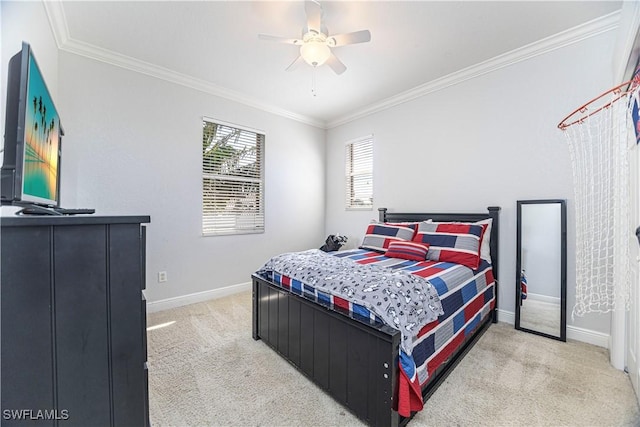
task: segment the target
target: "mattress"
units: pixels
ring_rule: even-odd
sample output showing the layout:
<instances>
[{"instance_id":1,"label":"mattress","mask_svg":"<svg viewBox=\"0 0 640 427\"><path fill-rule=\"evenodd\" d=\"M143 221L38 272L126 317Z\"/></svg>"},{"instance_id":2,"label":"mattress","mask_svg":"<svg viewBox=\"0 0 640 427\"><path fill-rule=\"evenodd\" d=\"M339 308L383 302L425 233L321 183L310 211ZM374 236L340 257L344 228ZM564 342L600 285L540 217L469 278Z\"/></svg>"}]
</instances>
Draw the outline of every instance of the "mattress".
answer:
<instances>
[{"instance_id":1,"label":"mattress","mask_svg":"<svg viewBox=\"0 0 640 427\"><path fill-rule=\"evenodd\" d=\"M422 409L422 397L421 388L425 386L432 375L466 339L474 332L495 306L495 280L491 265L483 259L476 270L457 263L425 260L417 261L387 257L379 252L365 249L354 249L344 251L332 252L327 255L351 261L360 265L368 265L393 271L401 271L410 273L427 281L435 290L439 297L442 310L438 318L420 326L417 333L412 336L410 349L401 352L399 363L401 372L398 398L396 404L401 408L396 408L404 416L410 412ZM364 323L377 325L386 324L374 306L360 304L358 300L345 295L326 292L308 283L304 283L286 272L267 269L262 269L259 274L284 289ZM397 325L388 325L397 329L402 329Z\"/></svg>"}]
</instances>

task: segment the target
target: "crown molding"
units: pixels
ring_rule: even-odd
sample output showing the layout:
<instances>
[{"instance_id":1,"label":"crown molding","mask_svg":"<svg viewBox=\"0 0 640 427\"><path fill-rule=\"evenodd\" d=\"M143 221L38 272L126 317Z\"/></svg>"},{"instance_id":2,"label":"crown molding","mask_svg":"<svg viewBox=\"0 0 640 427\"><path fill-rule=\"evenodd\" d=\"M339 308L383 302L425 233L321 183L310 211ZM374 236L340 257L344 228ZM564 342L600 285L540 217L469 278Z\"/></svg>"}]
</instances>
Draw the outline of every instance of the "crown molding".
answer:
<instances>
[{"instance_id":1,"label":"crown molding","mask_svg":"<svg viewBox=\"0 0 640 427\"><path fill-rule=\"evenodd\" d=\"M522 47L431 81L368 106L336 120L328 122L326 128L330 129L401 104L460 83L552 51L562 48L589 38L618 28L620 20L620 10L532 43Z\"/></svg>"},{"instance_id":2,"label":"crown molding","mask_svg":"<svg viewBox=\"0 0 640 427\"><path fill-rule=\"evenodd\" d=\"M290 119L326 130L326 122L286 110L257 100L243 94L194 77L124 55L87 43L70 38L62 3L58 1L44 1L45 8L58 48L63 51L99 61L180 85L223 98Z\"/></svg>"},{"instance_id":3,"label":"crown molding","mask_svg":"<svg viewBox=\"0 0 640 427\"><path fill-rule=\"evenodd\" d=\"M183 86L233 101L271 113L323 129L326 125L325 121L319 121L269 104L263 103L243 94L179 72L117 53L86 43L70 38L61 50L96 60Z\"/></svg>"},{"instance_id":4,"label":"crown molding","mask_svg":"<svg viewBox=\"0 0 640 427\"><path fill-rule=\"evenodd\" d=\"M622 12L617 11L538 41L418 86L355 111L338 119L327 122L292 112L260 101L240 93L197 78L76 40L70 37L62 3L58 1L43 1L56 43L60 50L72 53L167 81L220 97L322 129L330 129L407 102L426 95L546 53L550 52L615 29L619 27Z\"/></svg>"},{"instance_id":5,"label":"crown molding","mask_svg":"<svg viewBox=\"0 0 640 427\"><path fill-rule=\"evenodd\" d=\"M59 50L69 41L69 32L63 7L61 1L43 1L44 8L49 21L56 44Z\"/></svg>"}]
</instances>

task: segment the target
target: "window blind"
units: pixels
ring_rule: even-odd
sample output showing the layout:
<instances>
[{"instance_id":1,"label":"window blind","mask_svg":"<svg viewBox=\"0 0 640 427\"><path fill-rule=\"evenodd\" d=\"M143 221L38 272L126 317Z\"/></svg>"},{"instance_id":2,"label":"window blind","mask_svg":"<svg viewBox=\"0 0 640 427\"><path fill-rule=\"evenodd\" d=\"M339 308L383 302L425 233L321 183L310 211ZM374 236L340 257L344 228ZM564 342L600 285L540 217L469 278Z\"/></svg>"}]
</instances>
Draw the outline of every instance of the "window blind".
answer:
<instances>
[{"instance_id":1,"label":"window blind","mask_svg":"<svg viewBox=\"0 0 640 427\"><path fill-rule=\"evenodd\" d=\"M373 135L346 143L346 172L345 176L346 188L346 209L372 209L373 205Z\"/></svg>"},{"instance_id":2,"label":"window blind","mask_svg":"<svg viewBox=\"0 0 640 427\"><path fill-rule=\"evenodd\" d=\"M203 211L202 216L203 235L258 233L264 232L264 151L265 135L257 132L203 119L202 188Z\"/></svg>"}]
</instances>

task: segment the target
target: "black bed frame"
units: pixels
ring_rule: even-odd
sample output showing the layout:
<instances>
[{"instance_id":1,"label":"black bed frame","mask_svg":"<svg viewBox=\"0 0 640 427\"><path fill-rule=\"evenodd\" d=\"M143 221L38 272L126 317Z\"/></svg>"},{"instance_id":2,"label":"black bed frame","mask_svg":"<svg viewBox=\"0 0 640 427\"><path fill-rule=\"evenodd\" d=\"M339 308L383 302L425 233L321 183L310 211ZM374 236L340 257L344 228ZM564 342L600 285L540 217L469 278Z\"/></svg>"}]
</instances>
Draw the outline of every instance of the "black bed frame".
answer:
<instances>
[{"instance_id":1,"label":"black bed frame","mask_svg":"<svg viewBox=\"0 0 640 427\"><path fill-rule=\"evenodd\" d=\"M401 417L393 408L397 393L399 370L397 361L399 356L400 332L387 326L374 326L352 319L283 289L277 285L257 275L252 275L253 291L253 339L262 340L336 400L350 410L360 419L373 426L403 426L413 417ZM495 284L496 307L477 329L451 357L433 373L422 391L425 402L492 323L497 322L497 299L499 216L500 207L488 207L488 213L393 213L384 208L379 208L379 219L383 222L417 222L425 220L473 222L489 218L493 219L491 235L491 255Z\"/></svg>"}]
</instances>

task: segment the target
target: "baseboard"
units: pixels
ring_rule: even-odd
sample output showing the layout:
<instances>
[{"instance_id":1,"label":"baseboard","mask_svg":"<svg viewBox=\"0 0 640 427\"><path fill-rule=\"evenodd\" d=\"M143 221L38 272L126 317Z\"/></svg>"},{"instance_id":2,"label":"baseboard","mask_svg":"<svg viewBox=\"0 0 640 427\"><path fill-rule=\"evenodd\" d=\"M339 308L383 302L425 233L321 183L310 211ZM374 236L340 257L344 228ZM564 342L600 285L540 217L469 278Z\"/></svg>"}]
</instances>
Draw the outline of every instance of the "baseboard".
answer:
<instances>
[{"instance_id":1,"label":"baseboard","mask_svg":"<svg viewBox=\"0 0 640 427\"><path fill-rule=\"evenodd\" d=\"M501 322L507 323L513 325L515 325L515 314L514 312L510 312L499 309L498 310L498 321Z\"/></svg>"},{"instance_id":2,"label":"baseboard","mask_svg":"<svg viewBox=\"0 0 640 427\"><path fill-rule=\"evenodd\" d=\"M605 348L608 348L609 344L609 334L607 334L578 327L570 325L567 325L567 339L575 340ZM498 309L498 320L501 322L507 323L511 325L515 325L515 313Z\"/></svg>"},{"instance_id":3,"label":"baseboard","mask_svg":"<svg viewBox=\"0 0 640 427\"><path fill-rule=\"evenodd\" d=\"M568 325L567 328L567 339L570 339L583 342L605 348L609 348L609 341L610 335L603 333Z\"/></svg>"},{"instance_id":4,"label":"baseboard","mask_svg":"<svg viewBox=\"0 0 640 427\"><path fill-rule=\"evenodd\" d=\"M527 299L529 299L542 302L551 304L560 305L561 301L561 299L560 298L548 296L540 294L530 293L531 292L527 293Z\"/></svg>"},{"instance_id":5,"label":"baseboard","mask_svg":"<svg viewBox=\"0 0 640 427\"><path fill-rule=\"evenodd\" d=\"M166 310L187 305L219 298L238 293L251 290L251 282L247 282L239 284L221 288L155 301L151 302L147 302L147 311L148 313ZM609 335L604 333L593 331L569 325L567 327L567 338L605 348L608 348ZM498 309L498 320L511 325L515 325L515 313Z\"/></svg>"},{"instance_id":6,"label":"baseboard","mask_svg":"<svg viewBox=\"0 0 640 427\"><path fill-rule=\"evenodd\" d=\"M251 282L247 282L239 284L210 290L161 300L149 302L147 302L147 312L149 313L162 311L183 306L215 299L242 292L251 290Z\"/></svg>"}]
</instances>

